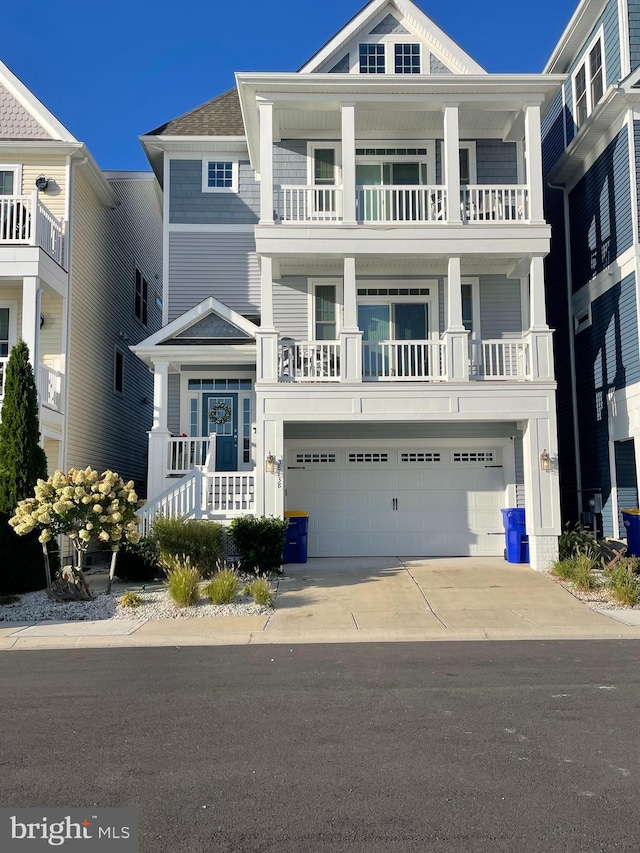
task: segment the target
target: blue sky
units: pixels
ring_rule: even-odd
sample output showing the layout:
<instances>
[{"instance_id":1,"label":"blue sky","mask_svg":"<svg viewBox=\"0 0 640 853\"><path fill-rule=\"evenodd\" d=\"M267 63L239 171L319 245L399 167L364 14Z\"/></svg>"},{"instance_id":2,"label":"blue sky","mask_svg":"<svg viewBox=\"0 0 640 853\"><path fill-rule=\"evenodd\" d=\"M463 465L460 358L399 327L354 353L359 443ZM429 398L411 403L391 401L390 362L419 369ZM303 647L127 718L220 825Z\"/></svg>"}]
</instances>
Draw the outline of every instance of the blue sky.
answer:
<instances>
[{"instance_id":1,"label":"blue sky","mask_svg":"<svg viewBox=\"0 0 640 853\"><path fill-rule=\"evenodd\" d=\"M27 3L3 3L2 16L3 45L0 58L75 136L85 142L102 169L148 169L148 164L137 137L232 87L234 71L295 71L364 6L363 0L326 0L313 4L304 0L238 0L230 6L217 0L190 0L184 3L142 0L67 0L62 4L45 0L31 0ZM419 0L418 6L489 72L540 72L577 5L577 0Z\"/></svg>"}]
</instances>

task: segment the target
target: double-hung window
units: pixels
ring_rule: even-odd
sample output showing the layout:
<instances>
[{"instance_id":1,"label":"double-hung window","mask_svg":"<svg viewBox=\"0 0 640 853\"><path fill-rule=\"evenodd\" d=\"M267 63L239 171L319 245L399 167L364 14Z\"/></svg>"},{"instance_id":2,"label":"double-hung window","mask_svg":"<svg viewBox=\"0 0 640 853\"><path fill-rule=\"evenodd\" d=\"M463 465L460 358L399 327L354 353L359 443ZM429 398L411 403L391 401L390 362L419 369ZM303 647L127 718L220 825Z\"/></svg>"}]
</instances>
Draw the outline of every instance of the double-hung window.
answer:
<instances>
[{"instance_id":1,"label":"double-hung window","mask_svg":"<svg viewBox=\"0 0 640 853\"><path fill-rule=\"evenodd\" d=\"M573 74L574 119L578 128L582 126L603 96L604 90L604 70L603 37L601 31L596 39L592 42L581 63Z\"/></svg>"},{"instance_id":2,"label":"double-hung window","mask_svg":"<svg viewBox=\"0 0 640 853\"><path fill-rule=\"evenodd\" d=\"M134 310L136 318L146 327L148 320L148 283L140 270L136 267L135 272L135 299Z\"/></svg>"}]
</instances>

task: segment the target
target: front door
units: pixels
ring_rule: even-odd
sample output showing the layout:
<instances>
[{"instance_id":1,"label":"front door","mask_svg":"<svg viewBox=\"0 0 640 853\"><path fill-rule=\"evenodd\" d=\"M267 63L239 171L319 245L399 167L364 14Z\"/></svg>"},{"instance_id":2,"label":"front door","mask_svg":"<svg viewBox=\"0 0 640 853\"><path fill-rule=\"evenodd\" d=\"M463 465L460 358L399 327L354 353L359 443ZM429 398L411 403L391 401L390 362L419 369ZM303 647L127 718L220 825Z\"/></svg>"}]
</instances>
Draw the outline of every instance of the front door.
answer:
<instances>
[{"instance_id":1,"label":"front door","mask_svg":"<svg viewBox=\"0 0 640 853\"><path fill-rule=\"evenodd\" d=\"M205 436L216 434L216 452L215 467L216 471L237 471L237 451L238 437L237 418L238 394L204 393L203 398L203 416L202 431Z\"/></svg>"}]
</instances>

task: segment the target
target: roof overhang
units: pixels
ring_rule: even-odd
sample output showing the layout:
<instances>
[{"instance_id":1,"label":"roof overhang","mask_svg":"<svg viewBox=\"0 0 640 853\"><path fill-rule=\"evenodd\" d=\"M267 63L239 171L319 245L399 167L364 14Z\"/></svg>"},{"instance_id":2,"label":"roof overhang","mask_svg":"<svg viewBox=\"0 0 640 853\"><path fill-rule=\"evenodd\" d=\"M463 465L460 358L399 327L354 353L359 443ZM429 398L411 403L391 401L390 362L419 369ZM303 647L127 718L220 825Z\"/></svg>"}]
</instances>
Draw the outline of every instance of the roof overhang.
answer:
<instances>
[{"instance_id":1,"label":"roof overhang","mask_svg":"<svg viewBox=\"0 0 640 853\"><path fill-rule=\"evenodd\" d=\"M439 111L447 104L454 103L472 109L520 110L528 103L539 103L544 111L565 79L565 75L538 74L506 75L422 75L400 80L395 76L370 78L353 74L343 74L237 73L236 78L243 118L247 134L247 144L252 165L259 173L259 101L273 102L276 108L303 108L316 110L339 109L343 100L362 105L384 104L386 109L411 109Z\"/></svg>"},{"instance_id":2,"label":"roof overhang","mask_svg":"<svg viewBox=\"0 0 640 853\"><path fill-rule=\"evenodd\" d=\"M183 153L188 152L208 154L217 152L247 154L247 143L245 137L235 136L167 136L141 135L139 140L161 186L163 185L164 173L164 152L176 152Z\"/></svg>"},{"instance_id":3,"label":"roof overhang","mask_svg":"<svg viewBox=\"0 0 640 853\"><path fill-rule=\"evenodd\" d=\"M543 70L543 73L562 73L567 71L576 54L590 33L608 0L582 0L576 9Z\"/></svg>"}]
</instances>

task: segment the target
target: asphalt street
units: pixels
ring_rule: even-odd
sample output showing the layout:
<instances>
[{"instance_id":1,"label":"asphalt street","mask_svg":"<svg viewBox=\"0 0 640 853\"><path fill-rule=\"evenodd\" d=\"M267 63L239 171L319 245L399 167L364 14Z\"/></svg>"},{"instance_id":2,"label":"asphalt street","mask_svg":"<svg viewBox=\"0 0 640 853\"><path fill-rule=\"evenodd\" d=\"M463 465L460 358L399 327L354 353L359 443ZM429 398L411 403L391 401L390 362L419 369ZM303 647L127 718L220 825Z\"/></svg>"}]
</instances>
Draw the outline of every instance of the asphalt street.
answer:
<instances>
[{"instance_id":1,"label":"asphalt street","mask_svg":"<svg viewBox=\"0 0 640 853\"><path fill-rule=\"evenodd\" d=\"M11 652L0 656L2 699L0 706L0 803L4 806L138 806L141 820L141 852L176 853L287 853L291 851L399 851L482 851L590 853L638 849L640 785L640 642L632 641L305 645Z\"/></svg>"}]
</instances>

